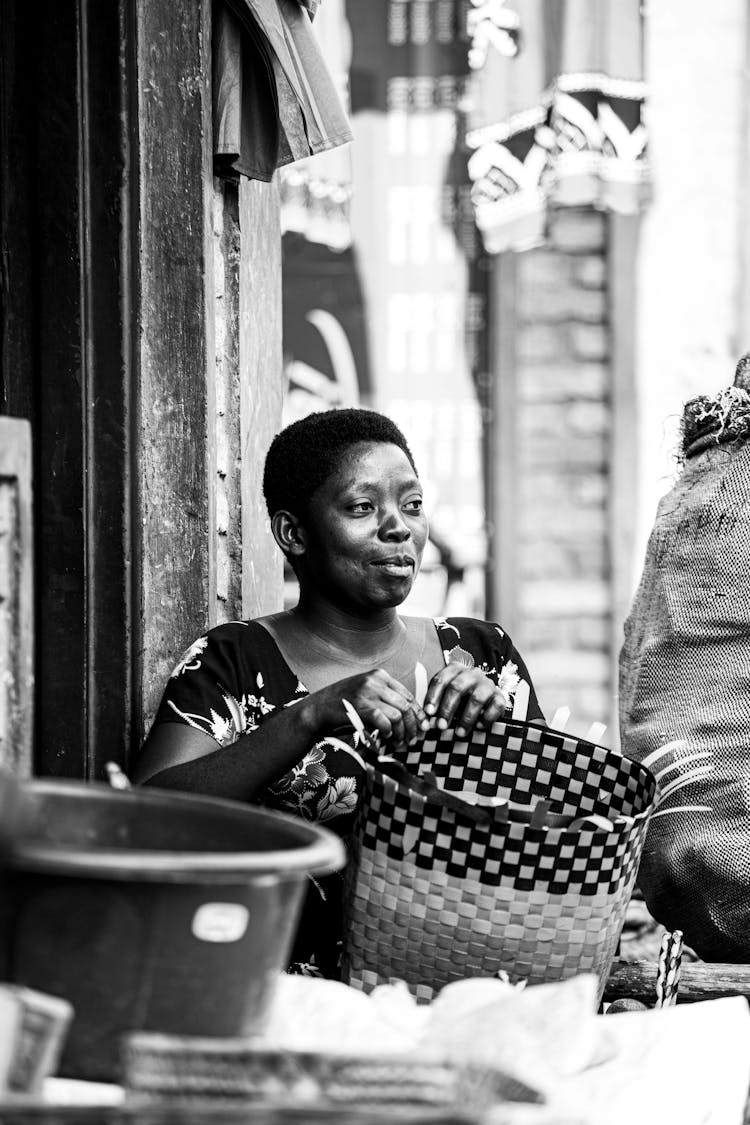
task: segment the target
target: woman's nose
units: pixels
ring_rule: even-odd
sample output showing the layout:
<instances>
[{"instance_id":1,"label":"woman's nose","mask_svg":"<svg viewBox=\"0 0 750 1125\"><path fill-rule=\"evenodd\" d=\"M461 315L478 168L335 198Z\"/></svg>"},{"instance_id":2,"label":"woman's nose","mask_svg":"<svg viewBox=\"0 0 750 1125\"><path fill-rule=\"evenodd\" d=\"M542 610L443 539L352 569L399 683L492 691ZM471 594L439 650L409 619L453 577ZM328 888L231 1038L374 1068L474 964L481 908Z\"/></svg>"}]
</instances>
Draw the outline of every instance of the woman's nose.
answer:
<instances>
[{"instance_id":1,"label":"woman's nose","mask_svg":"<svg viewBox=\"0 0 750 1125\"><path fill-rule=\"evenodd\" d=\"M408 525L405 521L400 511L391 511L384 516L380 523L379 532L380 537L386 540L400 542L409 538L411 533Z\"/></svg>"}]
</instances>

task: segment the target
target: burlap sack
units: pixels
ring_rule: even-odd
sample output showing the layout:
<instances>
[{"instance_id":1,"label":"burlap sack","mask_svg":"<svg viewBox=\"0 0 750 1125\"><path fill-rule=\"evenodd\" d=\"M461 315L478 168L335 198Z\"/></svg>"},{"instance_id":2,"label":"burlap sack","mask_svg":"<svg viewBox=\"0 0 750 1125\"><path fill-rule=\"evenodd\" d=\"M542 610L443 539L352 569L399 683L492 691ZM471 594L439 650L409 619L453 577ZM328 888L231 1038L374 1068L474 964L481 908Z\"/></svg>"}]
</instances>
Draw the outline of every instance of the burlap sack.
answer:
<instances>
[{"instance_id":1,"label":"burlap sack","mask_svg":"<svg viewBox=\"0 0 750 1125\"><path fill-rule=\"evenodd\" d=\"M651 768L665 797L651 820L638 879L649 909L666 928L684 930L685 939L706 961L750 961L750 396L746 389L748 358L740 362L734 386L713 399L699 398L687 404L684 423L684 465L675 486L661 501L648 545L642 578L625 629L625 640L620 656L620 726L623 752Z\"/></svg>"}]
</instances>

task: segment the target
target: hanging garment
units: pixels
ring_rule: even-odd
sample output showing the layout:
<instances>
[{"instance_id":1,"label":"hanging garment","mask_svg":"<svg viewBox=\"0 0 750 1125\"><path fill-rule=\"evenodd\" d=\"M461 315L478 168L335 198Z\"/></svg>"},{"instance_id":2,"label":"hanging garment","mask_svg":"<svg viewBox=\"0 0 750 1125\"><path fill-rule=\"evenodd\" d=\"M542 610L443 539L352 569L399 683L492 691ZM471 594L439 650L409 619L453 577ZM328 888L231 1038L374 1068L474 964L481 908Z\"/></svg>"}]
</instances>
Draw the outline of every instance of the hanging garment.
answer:
<instances>
[{"instance_id":1,"label":"hanging garment","mask_svg":"<svg viewBox=\"0 0 750 1125\"><path fill-rule=\"evenodd\" d=\"M352 140L350 125L314 35L307 8L294 0L225 0L214 7L213 94L215 173L232 178L243 175L269 182L277 168Z\"/></svg>"}]
</instances>

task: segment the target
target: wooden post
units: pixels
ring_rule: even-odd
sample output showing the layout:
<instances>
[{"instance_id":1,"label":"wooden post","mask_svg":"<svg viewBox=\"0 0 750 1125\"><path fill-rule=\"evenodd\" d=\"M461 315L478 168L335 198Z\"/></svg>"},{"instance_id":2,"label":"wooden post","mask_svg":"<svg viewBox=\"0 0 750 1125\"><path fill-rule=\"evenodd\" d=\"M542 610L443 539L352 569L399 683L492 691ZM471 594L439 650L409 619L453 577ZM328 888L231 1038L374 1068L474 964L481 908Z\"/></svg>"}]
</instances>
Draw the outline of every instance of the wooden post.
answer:
<instances>
[{"instance_id":1,"label":"wooden post","mask_svg":"<svg viewBox=\"0 0 750 1125\"><path fill-rule=\"evenodd\" d=\"M216 536L211 469L216 450L209 438L214 416L213 338L210 1L138 0L136 8L136 83L140 191L139 222L140 297L138 314L140 375L136 429L137 554L140 572L139 607L141 731L148 728L170 670L182 649L209 625L210 589L217 589L209 546Z\"/></svg>"},{"instance_id":2,"label":"wooden post","mask_svg":"<svg viewBox=\"0 0 750 1125\"><path fill-rule=\"evenodd\" d=\"M216 536L211 548L216 554L216 591L212 591L209 612L210 624L281 609L283 594L283 561L269 530L262 494L262 472L267 447L280 426L283 385L281 338L281 239L278 190L276 185L244 180L238 185L216 181L214 192L214 212L216 351L216 418L209 436L215 443L215 466L212 486L216 496Z\"/></svg>"},{"instance_id":3,"label":"wooden post","mask_svg":"<svg viewBox=\"0 0 750 1125\"><path fill-rule=\"evenodd\" d=\"M76 405L83 449L83 489L84 541L82 564L84 584L84 688L78 705L83 709L84 744L76 750L84 755L83 769L69 756L66 773L102 779L107 759L126 765L131 739L132 683L131 420L133 375L132 330L129 322L134 281L133 232L131 219L133 159L131 128L123 109L127 103L132 49L131 28L122 6L97 4L95 0L79 0L81 99L79 121L81 215L80 219L81 397ZM48 744L54 721L48 718L44 741ZM54 680L55 670L48 657L45 673ZM38 520L47 514L38 507Z\"/></svg>"},{"instance_id":4,"label":"wooden post","mask_svg":"<svg viewBox=\"0 0 750 1125\"><path fill-rule=\"evenodd\" d=\"M239 221L238 185L216 179L214 189L215 361L215 420L213 430L215 449L213 487L216 493L216 537L214 547L216 554L216 589L211 593L216 602L208 609L211 623L240 619L242 615L242 563L240 371L240 269L242 245Z\"/></svg>"},{"instance_id":5,"label":"wooden post","mask_svg":"<svg viewBox=\"0 0 750 1125\"><path fill-rule=\"evenodd\" d=\"M124 762L129 742L131 712L129 438L131 376L128 331L131 279L130 136L127 103L130 45L126 4L97 4L92 0L44 0L32 10L18 0L7 0L0 16L0 138L6 159L0 160L0 238L2 242L2 338L0 346L1 411L28 419L32 427L35 489L36 687L36 773L81 777L99 774L102 755Z\"/></svg>"},{"instance_id":6,"label":"wooden post","mask_svg":"<svg viewBox=\"0 0 750 1125\"><path fill-rule=\"evenodd\" d=\"M26 777L32 773L34 695L33 646L33 564L31 472L31 430L28 421L0 417L0 766L8 767L18 775Z\"/></svg>"},{"instance_id":7,"label":"wooden post","mask_svg":"<svg viewBox=\"0 0 750 1125\"><path fill-rule=\"evenodd\" d=\"M34 361L36 334L31 314L35 299L30 232L35 221L34 174L34 154L28 138L34 133L33 96L35 88L33 68L27 65L31 38L28 9L21 0L6 0L0 6L0 240L2 247L0 258L0 283L2 287L2 317L0 321L0 409L4 414L31 419L34 415Z\"/></svg>"},{"instance_id":8,"label":"wooden post","mask_svg":"<svg viewBox=\"0 0 750 1125\"><path fill-rule=\"evenodd\" d=\"M262 495L262 470L268 446L280 426L283 388L281 332L281 243L277 185L243 180L240 186L240 224L242 243L240 295L241 440L242 478L241 482L243 559L242 598L244 616L249 617L281 609L283 593L283 572L281 556L272 537Z\"/></svg>"}]
</instances>

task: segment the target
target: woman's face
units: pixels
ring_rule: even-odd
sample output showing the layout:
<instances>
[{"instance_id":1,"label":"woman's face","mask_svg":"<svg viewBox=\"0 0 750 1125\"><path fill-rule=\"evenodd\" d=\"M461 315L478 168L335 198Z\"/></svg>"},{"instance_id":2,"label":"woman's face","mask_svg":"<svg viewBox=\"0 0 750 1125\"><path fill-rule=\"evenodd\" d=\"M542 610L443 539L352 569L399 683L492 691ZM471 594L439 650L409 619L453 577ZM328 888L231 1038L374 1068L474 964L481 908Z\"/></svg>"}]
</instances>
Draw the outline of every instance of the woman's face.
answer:
<instances>
[{"instance_id":1,"label":"woman's face","mask_svg":"<svg viewBox=\"0 0 750 1125\"><path fill-rule=\"evenodd\" d=\"M301 578L309 591L316 590L333 603L351 611L382 609L400 605L410 591L419 568L428 533L427 519L422 509L422 488L405 453L396 445L378 442L356 444L347 453L338 468L312 496L303 525L306 545Z\"/></svg>"}]
</instances>

